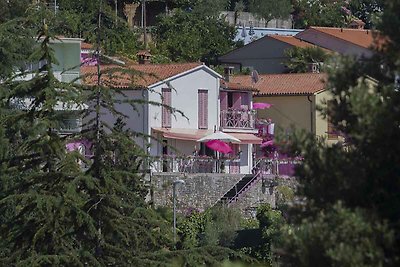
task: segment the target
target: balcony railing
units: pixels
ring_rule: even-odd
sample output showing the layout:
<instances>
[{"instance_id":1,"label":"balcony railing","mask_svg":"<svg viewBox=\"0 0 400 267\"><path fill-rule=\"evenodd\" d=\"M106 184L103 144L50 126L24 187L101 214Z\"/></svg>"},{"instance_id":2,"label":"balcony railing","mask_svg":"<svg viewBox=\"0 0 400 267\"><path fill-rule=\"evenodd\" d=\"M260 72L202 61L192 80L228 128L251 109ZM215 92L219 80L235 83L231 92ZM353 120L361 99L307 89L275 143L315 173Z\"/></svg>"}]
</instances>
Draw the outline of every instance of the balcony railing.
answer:
<instances>
[{"instance_id":1,"label":"balcony railing","mask_svg":"<svg viewBox=\"0 0 400 267\"><path fill-rule=\"evenodd\" d=\"M220 116L221 116L220 121L221 119L221 128L224 129L255 129L255 125L256 115L254 110L247 110L249 111L241 110L222 110Z\"/></svg>"},{"instance_id":2,"label":"balcony railing","mask_svg":"<svg viewBox=\"0 0 400 267\"><path fill-rule=\"evenodd\" d=\"M179 157L165 156L157 159L153 162L153 165L155 172L175 172L198 173L221 173L240 174L240 160L235 158L231 159L217 159L210 157L193 156L189 157Z\"/></svg>"}]
</instances>

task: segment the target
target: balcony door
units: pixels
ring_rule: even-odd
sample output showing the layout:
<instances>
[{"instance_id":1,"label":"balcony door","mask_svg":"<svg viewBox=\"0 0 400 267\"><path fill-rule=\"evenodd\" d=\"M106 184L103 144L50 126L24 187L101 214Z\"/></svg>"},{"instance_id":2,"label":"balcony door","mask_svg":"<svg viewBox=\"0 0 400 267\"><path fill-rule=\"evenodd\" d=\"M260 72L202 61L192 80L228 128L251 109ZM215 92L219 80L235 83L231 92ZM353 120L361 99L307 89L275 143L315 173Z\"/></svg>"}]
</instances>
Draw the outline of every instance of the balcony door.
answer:
<instances>
[{"instance_id":1,"label":"balcony door","mask_svg":"<svg viewBox=\"0 0 400 267\"><path fill-rule=\"evenodd\" d=\"M220 102L221 110L228 110L226 109L233 110L241 110L243 109L248 110L250 107L250 97L248 92L221 92L220 97Z\"/></svg>"}]
</instances>

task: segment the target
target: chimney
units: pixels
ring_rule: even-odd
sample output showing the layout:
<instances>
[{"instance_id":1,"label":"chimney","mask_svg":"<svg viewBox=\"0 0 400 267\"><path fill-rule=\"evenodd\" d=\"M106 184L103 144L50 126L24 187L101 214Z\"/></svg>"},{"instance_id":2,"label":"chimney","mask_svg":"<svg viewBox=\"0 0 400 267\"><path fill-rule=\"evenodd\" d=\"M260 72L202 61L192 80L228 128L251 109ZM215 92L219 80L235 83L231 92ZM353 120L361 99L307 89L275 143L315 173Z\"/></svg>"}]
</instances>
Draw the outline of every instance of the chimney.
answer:
<instances>
[{"instance_id":1,"label":"chimney","mask_svg":"<svg viewBox=\"0 0 400 267\"><path fill-rule=\"evenodd\" d=\"M224 78L226 82L229 82L230 80L230 76L234 75L233 74L234 67L232 66L225 66L224 69Z\"/></svg>"},{"instance_id":2,"label":"chimney","mask_svg":"<svg viewBox=\"0 0 400 267\"><path fill-rule=\"evenodd\" d=\"M323 63L312 62L314 63L309 63L308 65L308 69L309 73L320 73L320 64L321 64Z\"/></svg>"},{"instance_id":3,"label":"chimney","mask_svg":"<svg viewBox=\"0 0 400 267\"><path fill-rule=\"evenodd\" d=\"M143 51L140 51L136 54L137 58L139 64L150 64L151 62L151 56L150 52L146 50L141 50Z\"/></svg>"},{"instance_id":4,"label":"chimney","mask_svg":"<svg viewBox=\"0 0 400 267\"><path fill-rule=\"evenodd\" d=\"M365 24L362 20L356 19L352 20L348 25L348 28L355 29L363 29L365 25Z\"/></svg>"}]
</instances>

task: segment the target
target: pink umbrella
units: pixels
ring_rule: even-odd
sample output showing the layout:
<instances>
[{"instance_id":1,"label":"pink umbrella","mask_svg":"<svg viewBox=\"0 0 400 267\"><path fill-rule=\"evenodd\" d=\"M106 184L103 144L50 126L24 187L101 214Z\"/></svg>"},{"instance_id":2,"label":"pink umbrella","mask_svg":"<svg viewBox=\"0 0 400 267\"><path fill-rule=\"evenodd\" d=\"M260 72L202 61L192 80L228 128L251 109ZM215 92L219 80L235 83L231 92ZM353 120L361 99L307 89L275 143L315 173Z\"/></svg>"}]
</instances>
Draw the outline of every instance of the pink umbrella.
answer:
<instances>
[{"instance_id":1,"label":"pink umbrella","mask_svg":"<svg viewBox=\"0 0 400 267\"><path fill-rule=\"evenodd\" d=\"M272 105L273 104L265 103L253 103L253 109L267 109L271 107Z\"/></svg>"},{"instance_id":2,"label":"pink umbrella","mask_svg":"<svg viewBox=\"0 0 400 267\"><path fill-rule=\"evenodd\" d=\"M274 145L274 141L272 140L268 140L270 141L263 142L260 146L261 148L269 146L273 146Z\"/></svg>"},{"instance_id":3,"label":"pink umbrella","mask_svg":"<svg viewBox=\"0 0 400 267\"><path fill-rule=\"evenodd\" d=\"M227 144L222 141L218 140L211 140L205 143L205 145L211 149L218 152L226 154L230 153L233 151L231 147Z\"/></svg>"}]
</instances>

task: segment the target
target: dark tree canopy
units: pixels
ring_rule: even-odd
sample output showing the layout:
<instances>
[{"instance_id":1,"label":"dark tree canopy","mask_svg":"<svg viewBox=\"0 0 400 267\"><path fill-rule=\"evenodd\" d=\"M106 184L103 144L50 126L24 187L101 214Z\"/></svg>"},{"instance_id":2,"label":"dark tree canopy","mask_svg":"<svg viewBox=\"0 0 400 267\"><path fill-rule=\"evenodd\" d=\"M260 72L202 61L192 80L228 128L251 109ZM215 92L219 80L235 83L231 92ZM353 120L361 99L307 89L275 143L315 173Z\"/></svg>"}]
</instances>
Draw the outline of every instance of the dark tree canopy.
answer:
<instances>
[{"instance_id":1,"label":"dark tree canopy","mask_svg":"<svg viewBox=\"0 0 400 267\"><path fill-rule=\"evenodd\" d=\"M172 16L162 16L155 31L160 53L164 54L174 61L196 61L201 60L209 64L215 63L217 56L225 53L233 47L233 40L235 32L233 27L231 27L221 18L215 13L207 13L201 12L198 8L190 12L177 9Z\"/></svg>"},{"instance_id":2,"label":"dark tree canopy","mask_svg":"<svg viewBox=\"0 0 400 267\"><path fill-rule=\"evenodd\" d=\"M400 208L399 182L400 166L395 163L400 161L400 146L398 140L400 136L400 94L394 79L400 70L399 59L400 39L398 33L400 22L398 15L400 11L400 0L386 1L381 22L377 25L383 35L377 36L384 44L383 49L377 50L375 56L369 59L359 60L347 57L338 58L329 65L329 76L327 87L331 96L330 108L323 109L324 114L328 116L338 132L342 135L343 141L333 145L327 145L325 141L306 134L295 135L292 140L291 151L299 153L304 156L304 162L296 171L300 184L298 190L299 201L294 210L298 216L291 217L294 224L288 232L289 236L286 246L286 254L292 266L333 266L398 266L400 259L398 255L400 244L398 237L400 230Z\"/></svg>"}]
</instances>

